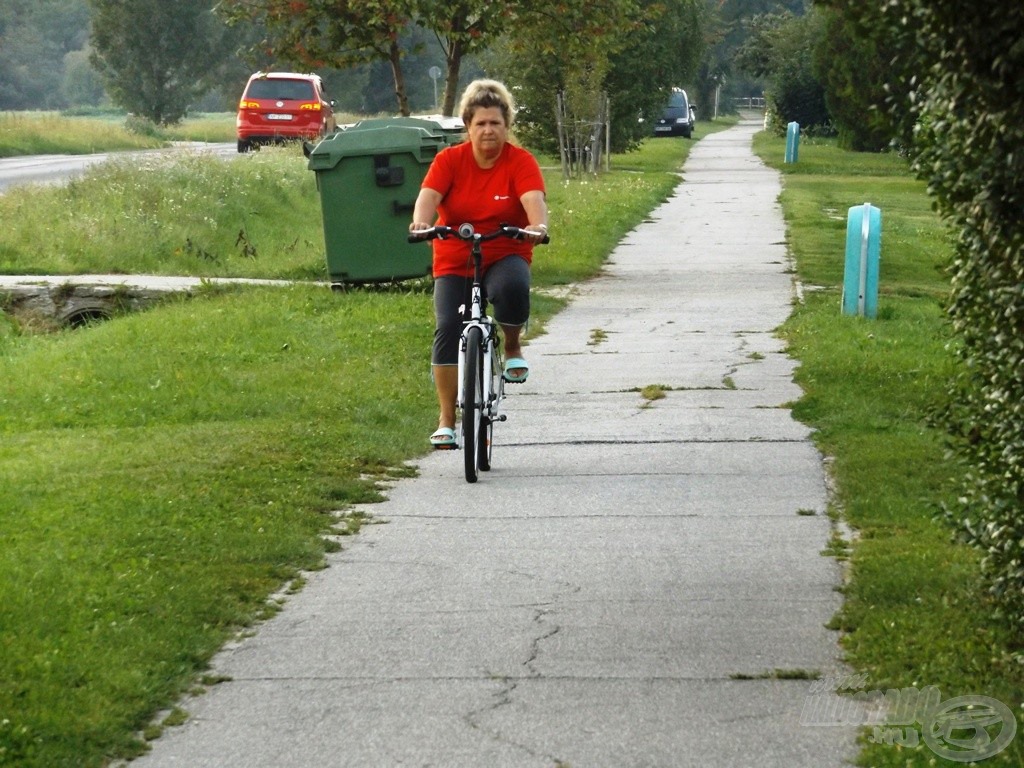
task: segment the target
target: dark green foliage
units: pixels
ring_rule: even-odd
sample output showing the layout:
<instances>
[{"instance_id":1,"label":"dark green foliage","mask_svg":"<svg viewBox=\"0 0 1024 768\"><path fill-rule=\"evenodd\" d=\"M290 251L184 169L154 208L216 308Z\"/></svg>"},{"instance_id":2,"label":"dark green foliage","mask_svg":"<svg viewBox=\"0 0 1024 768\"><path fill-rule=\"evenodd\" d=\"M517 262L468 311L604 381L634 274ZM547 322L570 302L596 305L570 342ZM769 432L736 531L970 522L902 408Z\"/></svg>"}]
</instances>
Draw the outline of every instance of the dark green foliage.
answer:
<instances>
[{"instance_id":1,"label":"dark green foliage","mask_svg":"<svg viewBox=\"0 0 1024 768\"><path fill-rule=\"evenodd\" d=\"M796 15L802 14L809 3L804 0L706 0L709 16L706 35L709 45L697 69L692 88L687 89L692 101L696 102L699 117L711 117L714 113L716 91L719 91L719 114L732 112L732 98L761 97L764 92L764 80L742 72L735 64L736 51L743 45L750 33L748 22L757 15L790 12Z\"/></svg>"},{"instance_id":2,"label":"dark green foliage","mask_svg":"<svg viewBox=\"0 0 1024 768\"><path fill-rule=\"evenodd\" d=\"M219 63L226 59L229 51L224 41L225 29L223 23L212 13L213 0L180 0L172 4L158 0L89 0L93 10L92 22L94 51L92 62L102 74L111 97L122 107L161 125L174 124L184 117L191 103L207 91L212 84L208 78Z\"/></svg>"},{"instance_id":3,"label":"dark green foliage","mask_svg":"<svg viewBox=\"0 0 1024 768\"><path fill-rule=\"evenodd\" d=\"M502 42L489 61L493 72L513 87L520 109L517 119L517 136L536 150L558 154L555 106L558 92L566 94L570 120L589 121L597 114L597 94L603 91L609 94L611 110L611 151L620 152L635 148L641 139L652 133L651 121L660 115L672 87L681 87L692 78L705 48L704 33L707 18L702 0L642 1L604 9L605 16L599 17L593 8L579 7L575 18L562 18L556 24L546 3L540 12L522 14L516 33Z\"/></svg>"},{"instance_id":4,"label":"dark green foliage","mask_svg":"<svg viewBox=\"0 0 1024 768\"><path fill-rule=\"evenodd\" d=\"M65 70L64 55L81 49L88 40L88 7L85 0L5 0L0 6L0 110L23 109L57 109L67 104L60 86Z\"/></svg>"},{"instance_id":5,"label":"dark green foliage","mask_svg":"<svg viewBox=\"0 0 1024 768\"><path fill-rule=\"evenodd\" d=\"M824 89L813 68L811 52L824 33L823 20L818 13L799 16L786 12L779 14L762 14L750 20L750 35L737 52L736 61L738 68L751 75L765 78L767 84L765 95L769 110L776 125L783 127L794 120L804 129L816 129L818 133L828 132L832 122L826 106Z\"/></svg>"},{"instance_id":6,"label":"dark green foliage","mask_svg":"<svg viewBox=\"0 0 1024 768\"><path fill-rule=\"evenodd\" d=\"M814 71L824 85L826 103L837 132L840 146L855 151L881 151L888 147L894 134L894 129L885 106L887 94L886 77L895 54L892 41L878 35L873 37L862 34L840 12L827 8L820 8L815 11L822 18L823 32L813 52Z\"/></svg>"},{"instance_id":7,"label":"dark green foliage","mask_svg":"<svg viewBox=\"0 0 1024 768\"><path fill-rule=\"evenodd\" d=\"M611 143L613 152L621 152L635 147L637 143L651 133L653 122L659 117L667 102L669 88L684 86L695 74L705 47L701 34L707 23L701 4L693 2L677 2L668 4L665 16L653 23L648 23L631 31L622 50L612 56L610 69L604 84L611 97ZM637 120L638 115L645 117L642 122Z\"/></svg>"},{"instance_id":8,"label":"dark green foliage","mask_svg":"<svg viewBox=\"0 0 1024 768\"><path fill-rule=\"evenodd\" d=\"M958 335L962 370L952 389L953 402L948 415L955 442L970 466L958 504L946 512L958 528L985 552L983 564L991 589L1011 623L1024 629L1024 214L1024 84L1018 74L1024 69L1024 6L1017 0L994 0L981 4L968 0L890 0L880 17L875 9L844 2L844 14L868 27L881 22L900 48L889 78L893 109L903 136L913 136L912 156L917 173L927 182L940 210L959 233L952 268L951 320ZM913 84L909 99L901 96L899 83Z\"/></svg>"}]
</instances>

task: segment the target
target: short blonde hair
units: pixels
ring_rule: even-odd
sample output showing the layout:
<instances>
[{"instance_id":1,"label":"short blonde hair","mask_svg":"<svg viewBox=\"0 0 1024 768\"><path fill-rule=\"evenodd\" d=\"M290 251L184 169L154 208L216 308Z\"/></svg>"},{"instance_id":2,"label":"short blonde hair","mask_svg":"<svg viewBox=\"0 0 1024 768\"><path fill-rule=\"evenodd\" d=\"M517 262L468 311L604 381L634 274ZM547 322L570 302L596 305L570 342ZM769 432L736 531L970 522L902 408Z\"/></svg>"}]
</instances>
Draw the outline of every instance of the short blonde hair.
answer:
<instances>
[{"instance_id":1,"label":"short blonde hair","mask_svg":"<svg viewBox=\"0 0 1024 768\"><path fill-rule=\"evenodd\" d=\"M506 86L496 80L479 79L472 82L466 87L461 100L459 110L464 125L468 128L477 109L495 107L499 108L504 118L507 127L511 127L515 114L515 106L513 98Z\"/></svg>"}]
</instances>

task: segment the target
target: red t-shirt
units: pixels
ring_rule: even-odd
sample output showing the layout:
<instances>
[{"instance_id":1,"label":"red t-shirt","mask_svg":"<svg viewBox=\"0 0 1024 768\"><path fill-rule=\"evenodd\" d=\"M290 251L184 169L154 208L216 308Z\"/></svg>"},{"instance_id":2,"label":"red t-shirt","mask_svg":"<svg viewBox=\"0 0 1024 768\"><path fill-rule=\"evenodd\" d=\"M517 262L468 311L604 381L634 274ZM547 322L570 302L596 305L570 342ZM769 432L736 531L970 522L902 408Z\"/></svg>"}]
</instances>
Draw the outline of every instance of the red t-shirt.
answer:
<instances>
[{"instance_id":1,"label":"red t-shirt","mask_svg":"<svg viewBox=\"0 0 1024 768\"><path fill-rule=\"evenodd\" d=\"M471 223L477 232L486 234L494 231L504 224L520 227L528 227L529 221L519 198L528 191L545 191L544 182L538 163L528 151L507 142L494 166L488 170L480 168L473 156L471 143L465 142L444 149L435 157L421 186L437 191L443 198L438 208L438 225L457 227L464 223ZM470 244L456 238L433 240L433 277L448 275L471 276ZM519 254L531 262L533 248L532 243L506 238L497 238L483 243L482 249L484 269L506 255Z\"/></svg>"}]
</instances>

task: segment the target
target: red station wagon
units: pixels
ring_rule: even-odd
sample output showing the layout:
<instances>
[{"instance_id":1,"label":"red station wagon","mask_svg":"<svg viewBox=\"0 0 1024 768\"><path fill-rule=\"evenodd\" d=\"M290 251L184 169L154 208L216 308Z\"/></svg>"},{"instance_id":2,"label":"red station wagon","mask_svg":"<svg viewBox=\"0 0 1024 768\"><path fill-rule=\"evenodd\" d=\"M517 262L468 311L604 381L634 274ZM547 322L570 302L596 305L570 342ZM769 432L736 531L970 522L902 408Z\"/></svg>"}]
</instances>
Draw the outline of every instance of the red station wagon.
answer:
<instances>
[{"instance_id":1,"label":"red station wagon","mask_svg":"<svg viewBox=\"0 0 1024 768\"><path fill-rule=\"evenodd\" d=\"M334 102L324 98L322 79L318 75L281 72L257 72L250 77L240 101L236 121L238 145L238 152L245 152L257 145L299 139L314 139L333 132L336 126L333 110Z\"/></svg>"}]
</instances>

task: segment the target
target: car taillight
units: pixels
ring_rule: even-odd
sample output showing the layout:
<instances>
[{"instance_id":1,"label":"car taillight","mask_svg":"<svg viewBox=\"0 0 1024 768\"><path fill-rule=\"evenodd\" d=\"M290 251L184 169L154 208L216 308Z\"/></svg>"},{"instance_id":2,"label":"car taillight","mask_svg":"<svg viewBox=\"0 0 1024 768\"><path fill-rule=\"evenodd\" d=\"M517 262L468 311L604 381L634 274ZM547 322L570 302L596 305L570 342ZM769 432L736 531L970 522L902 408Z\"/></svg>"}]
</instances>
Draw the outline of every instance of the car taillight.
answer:
<instances>
[{"instance_id":1,"label":"car taillight","mask_svg":"<svg viewBox=\"0 0 1024 768\"><path fill-rule=\"evenodd\" d=\"M258 109L260 106L259 102L242 100L239 105L239 109Z\"/></svg>"},{"instance_id":2,"label":"car taillight","mask_svg":"<svg viewBox=\"0 0 1024 768\"><path fill-rule=\"evenodd\" d=\"M322 105L318 102L313 103L306 103L299 106L300 110L306 110L319 111L322 109Z\"/></svg>"}]
</instances>

